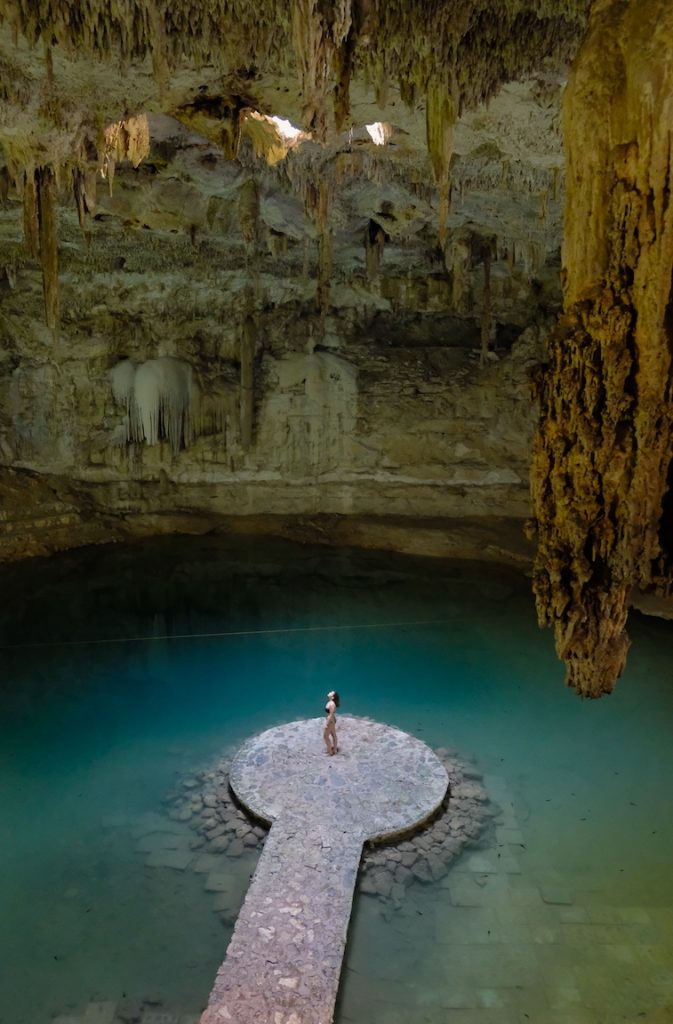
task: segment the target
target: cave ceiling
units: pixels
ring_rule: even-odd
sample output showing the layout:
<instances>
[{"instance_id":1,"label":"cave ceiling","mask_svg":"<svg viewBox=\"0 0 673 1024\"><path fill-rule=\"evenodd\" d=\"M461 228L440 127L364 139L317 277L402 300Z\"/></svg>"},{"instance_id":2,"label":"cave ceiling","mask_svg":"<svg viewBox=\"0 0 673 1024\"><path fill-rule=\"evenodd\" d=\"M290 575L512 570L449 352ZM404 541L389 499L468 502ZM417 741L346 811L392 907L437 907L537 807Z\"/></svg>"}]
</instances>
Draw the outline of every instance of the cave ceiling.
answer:
<instances>
[{"instance_id":1,"label":"cave ceiling","mask_svg":"<svg viewBox=\"0 0 673 1024\"><path fill-rule=\"evenodd\" d=\"M334 3L131 3L0 3L0 139L4 201L1 222L6 277L13 280L27 260L41 258L48 323L54 329L60 316L57 275L82 260L119 260L151 268L153 261L184 263L183 235L190 239L193 257L240 261L245 242L245 208L255 187L257 257L268 256L285 276L311 264L311 242L330 231L329 253L316 256L337 275L374 267L385 244L387 270L400 266L420 276L442 271L458 259L478 263L484 247L501 258L526 277L557 278L564 169L558 123L561 83L585 22L587 2L538 2ZM61 249L49 237L49 206L58 206ZM286 119L302 133L286 139L271 117ZM40 209L44 208L47 238L39 239ZM378 125L376 138L365 126Z\"/></svg>"},{"instance_id":2,"label":"cave ceiling","mask_svg":"<svg viewBox=\"0 0 673 1024\"><path fill-rule=\"evenodd\" d=\"M133 353L133 336L154 336L193 320L184 351L197 362L228 343L240 364L242 396L250 383L259 335L304 329L314 350L349 316L388 314L387 332L402 324L413 339L420 307L455 318L485 355L500 330L510 338L565 311L536 384L542 417L533 451L533 532L539 538L535 585L540 621L553 627L570 684L587 697L609 692L625 664L627 606L632 587L668 587L672 554L669 502L671 433L671 228L670 196L673 15L665 0L334 0L214 0L0 0L0 376L18 364L17 342L29 318L44 350L92 329L109 357ZM12 462L10 421L0 408L0 452ZM251 445L253 406L249 404L241 448Z\"/></svg>"}]
</instances>

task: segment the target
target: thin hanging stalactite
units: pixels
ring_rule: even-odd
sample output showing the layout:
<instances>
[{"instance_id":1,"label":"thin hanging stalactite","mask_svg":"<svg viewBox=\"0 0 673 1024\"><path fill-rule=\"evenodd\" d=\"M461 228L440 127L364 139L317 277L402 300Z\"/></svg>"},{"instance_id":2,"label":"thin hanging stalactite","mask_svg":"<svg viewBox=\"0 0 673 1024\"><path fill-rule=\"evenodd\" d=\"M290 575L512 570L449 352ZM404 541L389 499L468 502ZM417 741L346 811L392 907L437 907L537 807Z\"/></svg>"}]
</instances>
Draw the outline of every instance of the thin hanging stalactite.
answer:
<instances>
[{"instance_id":1,"label":"thin hanging stalactite","mask_svg":"<svg viewBox=\"0 0 673 1024\"><path fill-rule=\"evenodd\" d=\"M367 278L369 282L373 284L377 282L379 277L380 265L386 241L386 233L377 222L370 220L365 230L365 254Z\"/></svg>"},{"instance_id":2,"label":"thin hanging stalactite","mask_svg":"<svg viewBox=\"0 0 673 1024\"><path fill-rule=\"evenodd\" d=\"M458 106L455 86L437 81L430 81L426 91L426 124L427 144L434 177L438 188L439 196L438 236L440 248L444 250L447 238L450 203L450 166L453 149L454 126L458 115Z\"/></svg>"},{"instance_id":3,"label":"thin hanging stalactite","mask_svg":"<svg viewBox=\"0 0 673 1024\"><path fill-rule=\"evenodd\" d=\"M327 134L327 98L329 70L330 66L327 31L324 17L317 0L291 0L292 30L294 52L300 75L301 87L304 104L303 116L304 124L315 136L318 141L324 142Z\"/></svg>"},{"instance_id":4,"label":"thin hanging stalactite","mask_svg":"<svg viewBox=\"0 0 673 1024\"><path fill-rule=\"evenodd\" d=\"M257 245L259 230L259 216L260 200L258 184L254 177L248 177L239 189L238 214L239 227L245 244L246 264L250 272L256 272L256 261Z\"/></svg>"},{"instance_id":5,"label":"thin hanging stalactite","mask_svg":"<svg viewBox=\"0 0 673 1024\"><path fill-rule=\"evenodd\" d=\"M85 187L84 176L79 167L75 167L72 172L73 176L73 194L78 215L78 220L80 227L83 231L86 229L89 210L86 200L86 191Z\"/></svg>"},{"instance_id":6,"label":"thin hanging stalactite","mask_svg":"<svg viewBox=\"0 0 673 1024\"><path fill-rule=\"evenodd\" d=\"M350 88L356 39L355 28L351 26L349 33L340 46L335 48L333 61L335 82L333 103L335 128L337 132L342 131L346 125L350 115Z\"/></svg>"},{"instance_id":7,"label":"thin hanging stalactite","mask_svg":"<svg viewBox=\"0 0 673 1024\"><path fill-rule=\"evenodd\" d=\"M146 0L147 6L147 14L151 28L151 53L153 74L159 90L159 96L163 100L168 84L170 73L168 58L169 51L165 21L155 0Z\"/></svg>"},{"instance_id":8,"label":"thin hanging stalactite","mask_svg":"<svg viewBox=\"0 0 673 1024\"><path fill-rule=\"evenodd\" d=\"M38 205L35 172L34 168L29 168L24 172L23 193L23 228L24 240L28 254L35 259L39 259L39 236Z\"/></svg>"},{"instance_id":9,"label":"thin hanging stalactite","mask_svg":"<svg viewBox=\"0 0 673 1024\"><path fill-rule=\"evenodd\" d=\"M480 331L481 342L480 363L483 367L486 362L489 349L492 323L491 266L491 246L490 242L483 247L483 264L484 276Z\"/></svg>"},{"instance_id":10,"label":"thin hanging stalactite","mask_svg":"<svg viewBox=\"0 0 673 1024\"><path fill-rule=\"evenodd\" d=\"M240 346L240 428L241 446L246 451L250 448L253 440L254 398L254 365L256 336L257 332L254 314L254 290L249 286L247 290L248 294L244 302L247 311L242 324Z\"/></svg>"},{"instance_id":11,"label":"thin hanging stalactite","mask_svg":"<svg viewBox=\"0 0 673 1024\"><path fill-rule=\"evenodd\" d=\"M80 227L86 238L90 238L91 228L91 219L95 213L96 207L97 183L97 176L95 170L74 167L72 172L73 178L73 194L78 215L78 220Z\"/></svg>"},{"instance_id":12,"label":"thin hanging stalactite","mask_svg":"<svg viewBox=\"0 0 673 1024\"><path fill-rule=\"evenodd\" d=\"M495 95L503 82L514 81L542 66L547 57L562 67L573 54L585 28L590 0L494 0L439 0L411 3L406 0L289 0L260 0L255 4L238 0L206 4L187 0L86 0L86 4L71 0L0 0L0 23L32 46L44 41L59 59L77 59L76 55L127 71L150 59L160 92L176 72L182 73L187 66L238 69L257 68L279 80L296 76L302 82L307 124L326 125L328 95L337 84L339 107L344 110L350 62L361 80L379 85L387 79L398 84L404 102L424 92L429 81L447 83L447 76L455 72L460 108L473 107ZM340 53L345 45L352 55Z\"/></svg>"},{"instance_id":13,"label":"thin hanging stalactite","mask_svg":"<svg viewBox=\"0 0 673 1024\"><path fill-rule=\"evenodd\" d=\"M42 270L46 320L47 324L55 333L58 329L60 318L60 308L58 266L58 237L56 207L56 184L54 170L49 167L37 167L34 172L35 188L37 199L37 211L39 242L39 254Z\"/></svg>"},{"instance_id":14,"label":"thin hanging stalactite","mask_svg":"<svg viewBox=\"0 0 673 1024\"><path fill-rule=\"evenodd\" d=\"M239 347L240 368L239 383L239 426L241 447L245 452L252 446L254 434L254 408L255 404L254 387L254 367L257 333L257 310L259 303L260 280L259 276L260 202L259 186L252 176L242 185L239 201L239 225L245 242L246 283L243 295L243 305Z\"/></svg>"},{"instance_id":15,"label":"thin hanging stalactite","mask_svg":"<svg viewBox=\"0 0 673 1024\"><path fill-rule=\"evenodd\" d=\"M319 236L318 275L316 296L320 315L320 334L324 335L326 317L329 309L333 252L331 223L330 218L332 191L330 183L324 177L320 183L318 193L317 221Z\"/></svg>"}]
</instances>

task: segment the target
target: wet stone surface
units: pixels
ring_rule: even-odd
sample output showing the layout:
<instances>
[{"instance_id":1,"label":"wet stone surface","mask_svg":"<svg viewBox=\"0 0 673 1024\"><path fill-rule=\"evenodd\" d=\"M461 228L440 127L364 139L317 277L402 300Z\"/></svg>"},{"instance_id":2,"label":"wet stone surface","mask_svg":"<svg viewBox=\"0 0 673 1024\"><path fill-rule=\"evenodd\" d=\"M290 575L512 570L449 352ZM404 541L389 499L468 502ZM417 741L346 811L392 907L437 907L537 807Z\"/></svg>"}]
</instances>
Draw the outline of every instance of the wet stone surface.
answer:
<instances>
[{"instance_id":1,"label":"wet stone surface","mask_svg":"<svg viewBox=\"0 0 673 1024\"><path fill-rule=\"evenodd\" d=\"M243 746L231 765L230 784L238 799L256 816L273 824L202 1020L203 1024L328 1024L332 1020L354 890L364 842L368 840L383 840L420 826L436 813L445 800L449 782L447 770L430 748L416 738L391 727L360 718L341 716L338 724L339 754L330 758L324 750L321 719L289 723L256 736Z\"/></svg>"}]
</instances>

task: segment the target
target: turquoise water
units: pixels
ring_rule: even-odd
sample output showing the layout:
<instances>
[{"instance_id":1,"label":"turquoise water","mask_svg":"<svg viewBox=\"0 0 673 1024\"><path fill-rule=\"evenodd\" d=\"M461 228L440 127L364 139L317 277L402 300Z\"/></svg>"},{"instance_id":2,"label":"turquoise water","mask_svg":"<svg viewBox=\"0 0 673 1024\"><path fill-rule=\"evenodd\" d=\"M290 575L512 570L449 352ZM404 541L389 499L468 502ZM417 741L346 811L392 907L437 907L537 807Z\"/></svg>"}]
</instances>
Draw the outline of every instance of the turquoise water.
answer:
<instances>
[{"instance_id":1,"label":"turquoise water","mask_svg":"<svg viewBox=\"0 0 673 1024\"><path fill-rule=\"evenodd\" d=\"M492 797L503 808L493 849L478 852L492 863L464 858L441 884L413 887L397 915L370 896L357 899L337 1019L344 1024L424 1022L575 1024L673 1020L673 821L669 791L673 770L673 630L668 623L633 616L630 664L613 697L584 704L566 689L549 634L538 631L527 580L487 565L439 562L378 553L301 548L279 541L183 538L86 551L0 570L4 606L0 618L0 1024L43 1024L59 1014L84 1019L90 1002L147 1001L176 1017L200 1013L229 939L231 924L223 923L198 873L148 866L139 842L176 780L211 763L250 734L279 722L320 714L326 690L340 689L344 710L390 722L437 746L453 746L475 759ZM249 854L232 864L242 897L256 857Z\"/></svg>"}]
</instances>

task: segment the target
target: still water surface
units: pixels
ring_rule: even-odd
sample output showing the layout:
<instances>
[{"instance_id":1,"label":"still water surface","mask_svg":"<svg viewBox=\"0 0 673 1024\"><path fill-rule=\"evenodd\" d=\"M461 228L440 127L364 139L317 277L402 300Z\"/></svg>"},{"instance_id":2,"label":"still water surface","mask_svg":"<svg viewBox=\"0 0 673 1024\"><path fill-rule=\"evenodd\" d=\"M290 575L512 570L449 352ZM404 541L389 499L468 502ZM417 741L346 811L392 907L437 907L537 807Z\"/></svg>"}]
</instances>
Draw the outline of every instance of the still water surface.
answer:
<instances>
[{"instance_id":1,"label":"still water surface","mask_svg":"<svg viewBox=\"0 0 673 1024\"><path fill-rule=\"evenodd\" d=\"M201 874L148 866L138 839L176 780L207 766L250 734L280 722L320 714L327 689L339 689L345 710L395 724L435 746L453 746L473 758L505 813L487 865L464 858L441 884L414 886L396 916L373 897L357 898L337 1019L343 1024L400 1024L404 1022L599 1024L621 1020L673 1021L673 900L671 786L673 773L673 627L633 615L633 644L626 673L612 697L585 704L566 689L549 634L538 631L528 582L511 572L480 564L448 563L384 554L299 547L278 541L175 538L76 553L0 570L0 837L0 1024L44 1024L60 1014L83 1019L91 1001L144 1006L179 1017L201 1011L232 929L215 910ZM230 867L238 875L240 900L256 858L251 853Z\"/></svg>"}]
</instances>

